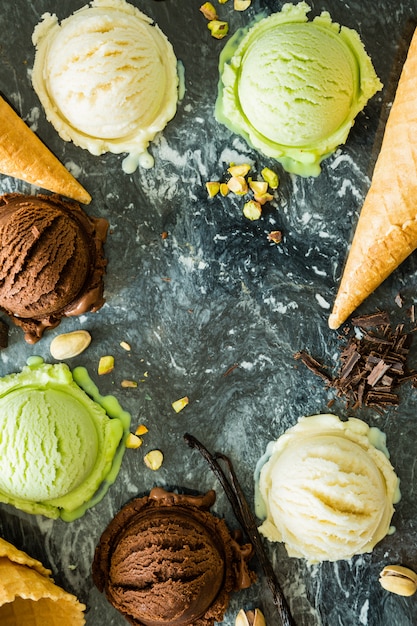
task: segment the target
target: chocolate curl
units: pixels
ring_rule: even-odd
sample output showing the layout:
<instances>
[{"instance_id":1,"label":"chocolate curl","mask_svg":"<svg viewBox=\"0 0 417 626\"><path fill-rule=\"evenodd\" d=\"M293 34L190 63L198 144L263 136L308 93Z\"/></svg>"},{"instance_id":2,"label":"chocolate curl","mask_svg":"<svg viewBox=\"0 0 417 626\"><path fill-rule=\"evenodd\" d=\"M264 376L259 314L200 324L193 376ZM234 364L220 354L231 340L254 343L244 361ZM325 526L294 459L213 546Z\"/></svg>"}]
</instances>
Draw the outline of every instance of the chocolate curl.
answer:
<instances>
[{"instance_id":1,"label":"chocolate curl","mask_svg":"<svg viewBox=\"0 0 417 626\"><path fill-rule=\"evenodd\" d=\"M274 604L277 608L281 622L281 626L296 626L270 561L267 555L252 512L247 502L235 473L232 463L228 457L218 452L211 454L192 434L186 433L184 439L190 447L199 451L221 484L230 503L237 519L254 547L273 597ZM225 473L218 460L225 462L227 474Z\"/></svg>"}]
</instances>

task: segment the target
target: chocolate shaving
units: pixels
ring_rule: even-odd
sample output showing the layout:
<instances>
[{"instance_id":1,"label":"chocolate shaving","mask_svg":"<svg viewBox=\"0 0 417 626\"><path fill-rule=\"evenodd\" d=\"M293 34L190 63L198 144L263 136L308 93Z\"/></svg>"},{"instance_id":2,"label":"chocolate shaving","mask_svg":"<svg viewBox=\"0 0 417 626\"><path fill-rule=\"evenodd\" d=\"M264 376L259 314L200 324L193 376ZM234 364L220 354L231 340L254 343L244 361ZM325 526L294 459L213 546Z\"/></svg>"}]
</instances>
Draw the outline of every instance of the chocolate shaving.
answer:
<instances>
[{"instance_id":1,"label":"chocolate shaving","mask_svg":"<svg viewBox=\"0 0 417 626\"><path fill-rule=\"evenodd\" d=\"M298 352L293 356L300 360L313 372L325 380L327 385L336 390L336 397L345 397L347 408L373 407L380 411L399 404L398 387L408 381L412 381L412 388L417 387L417 371L408 369L407 364L414 329L407 333L402 323L392 329L386 312L378 312L374 314L353 318L352 322L354 326L362 330L361 337L346 333L346 344L341 348L339 369L335 376L328 375L323 365L304 351Z\"/></svg>"},{"instance_id":2,"label":"chocolate shaving","mask_svg":"<svg viewBox=\"0 0 417 626\"><path fill-rule=\"evenodd\" d=\"M234 470L232 463L228 457L218 452L212 454L192 435L185 433L184 438L189 446L198 450L220 482L238 520L254 547L265 575L267 582L272 594L274 603L277 608L278 615L282 626L295 626L295 624L271 563L267 555L252 512L247 502ZM218 459L226 464L227 475L219 463Z\"/></svg>"},{"instance_id":3,"label":"chocolate shaving","mask_svg":"<svg viewBox=\"0 0 417 626\"><path fill-rule=\"evenodd\" d=\"M350 352L351 353L349 357L346 361L342 369L340 378L343 379L347 379L348 377L351 373L354 367L361 357L360 353L355 349Z\"/></svg>"},{"instance_id":4,"label":"chocolate shaving","mask_svg":"<svg viewBox=\"0 0 417 626\"><path fill-rule=\"evenodd\" d=\"M367 382L371 387L375 387L376 383L380 381L380 380L384 375L390 367L390 365L385 363L381 358L371 372L367 378Z\"/></svg>"},{"instance_id":5,"label":"chocolate shaving","mask_svg":"<svg viewBox=\"0 0 417 626\"><path fill-rule=\"evenodd\" d=\"M385 325L389 325L390 323L389 317L387 312L374 312L376 313L356 317L352 318L352 324L361 328L365 329L369 329Z\"/></svg>"},{"instance_id":6,"label":"chocolate shaving","mask_svg":"<svg viewBox=\"0 0 417 626\"><path fill-rule=\"evenodd\" d=\"M305 351L300 351L295 354L294 357L297 360L301 360L307 368L327 382L331 382L331 376L325 372L323 366L310 355Z\"/></svg>"}]
</instances>

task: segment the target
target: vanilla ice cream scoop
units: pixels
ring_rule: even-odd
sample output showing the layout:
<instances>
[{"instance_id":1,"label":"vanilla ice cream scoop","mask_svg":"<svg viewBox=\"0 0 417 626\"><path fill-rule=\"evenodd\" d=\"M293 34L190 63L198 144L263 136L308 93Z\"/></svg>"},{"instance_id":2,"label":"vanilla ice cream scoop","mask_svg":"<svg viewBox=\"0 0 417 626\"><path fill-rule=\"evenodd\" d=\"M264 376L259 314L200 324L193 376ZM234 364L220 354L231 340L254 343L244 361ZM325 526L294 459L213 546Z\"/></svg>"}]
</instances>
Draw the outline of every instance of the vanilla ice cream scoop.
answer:
<instances>
[{"instance_id":1,"label":"vanilla ice cream scoop","mask_svg":"<svg viewBox=\"0 0 417 626\"><path fill-rule=\"evenodd\" d=\"M35 28L33 35L36 52L32 78L34 88L45 110L47 117L64 140L70 141L96 155L106 152L129 153L122 167L129 173L135 170L138 164L150 168L154 161L147 151L148 145L175 115L178 97L177 61L171 44L159 28L151 19L125 0L95 0L59 23L56 15L44 14L42 20Z\"/></svg>"},{"instance_id":2,"label":"vanilla ice cream scoop","mask_svg":"<svg viewBox=\"0 0 417 626\"><path fill-rule=\"evenodd\" d=\"M375 92L382 88L371 61L356 31L332 22L329 13L325 12L311 21L307 21L308 4L301 2L296 5L286 3L281 11L256 22L252 27L236 34L226 45L221 55L219 64L220 74L219 93L216 105L216 117L233 131L244 136L253 147L281 162L286 170L305 176L316 175L320 172L320 162L346 140L355 118Z\"/></svg>"},{"instance_id":3,"label":"vanilla ice cream scoop","mask_svg":"<svg viewBox=\"0 0 417 626\"><path fill-rule=\"evenodd\" d=\"M297 424L268 446L267 455L268 459L260 471L257 515L266 518L259 530L268 539L285 543L289 556L307 558L310 562L331 561L350 558L355 555L371 551L376 544L392 530L390 526L395 504L399 499L399 481L388 457L384 434L376 428L371 428L364 422L354 417L342 422L336 415L326 414L301 418Z\"/></svg>"}]
</instances>

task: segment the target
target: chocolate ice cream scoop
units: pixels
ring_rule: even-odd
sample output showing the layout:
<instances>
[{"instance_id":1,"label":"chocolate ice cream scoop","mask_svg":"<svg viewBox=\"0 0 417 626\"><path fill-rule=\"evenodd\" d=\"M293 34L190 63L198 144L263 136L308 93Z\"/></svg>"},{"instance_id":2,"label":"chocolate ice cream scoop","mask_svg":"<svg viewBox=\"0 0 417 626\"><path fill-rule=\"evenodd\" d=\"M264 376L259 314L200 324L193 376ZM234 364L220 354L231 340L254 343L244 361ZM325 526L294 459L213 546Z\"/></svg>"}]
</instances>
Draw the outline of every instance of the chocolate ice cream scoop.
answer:
<instances>
[{"instance_id":1,"label":"chocolate ice cream scoop","mask_svg":"<svg viewBox=\"0 0 417 626\"><path fill-rule=\"evenodd\" d=\"M38 341L46 328L58 325L62 317L98 310L103 304L103 277L106 266L103 249L103 245L107 235L108 223L105 219L89 217L77 203L61 199L58 195L45 195L31 196L19 194L7 194L0 197L0 306L25 332L25 338L30 344Z\"/></svg>"},{"instance_id":2,"label":"chocolate ice cream scoop","mask_svg":"<svg viewBox=\"0 0 417 626\"><path fill-rule=\"evenodd\" d=\"M148 496L131 500L114 518L104 532L96 549L93 565L93 580L100 591L104 591L110 603L121 612L129 623L138 626L209 626L222 620L232 592L250 586L256 576L248 569L247 562L253 553L251 544L240 545L237 536L230 532L224 520L214 516L209 510L215 500L215 491L210 491L204 496L190 496L167 492L161 488L153 488Z\"/></svg>"}]
</instances>

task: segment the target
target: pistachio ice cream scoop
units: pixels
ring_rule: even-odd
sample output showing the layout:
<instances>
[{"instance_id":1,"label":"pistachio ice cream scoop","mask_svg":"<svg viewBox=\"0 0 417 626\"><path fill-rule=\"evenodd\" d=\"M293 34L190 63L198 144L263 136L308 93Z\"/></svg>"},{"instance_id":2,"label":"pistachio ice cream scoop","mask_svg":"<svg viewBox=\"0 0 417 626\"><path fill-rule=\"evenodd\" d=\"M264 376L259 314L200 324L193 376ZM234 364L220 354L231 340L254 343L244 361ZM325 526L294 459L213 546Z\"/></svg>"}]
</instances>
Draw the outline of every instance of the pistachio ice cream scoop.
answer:
<instances>
[{"instance_id":1,"label":"pistachio ice cream scoop","mask_svg":"<svg viewBox=\"0 0 417 626\"><path fill-rule=\"evenodd\" d=\"M306 176L314 176L320 173L320 162L346 140L356 117L375 93L382 88L371 61L356 31L333 22L328 12L323 12L311 21L306 17L311 7L303 1L295 5L286 3L280 12L256 21L250 29L238 31L227 43L220 57L219 69L220 73L219 92L216 104L216 117L233 131L241 135L255 148L281 162L287 171Z\"/></svg>"},{"instance_id":2,"label":"pistachio ice cream scoop","mask_svg":"<svg viewBox=\"0 0 417 626\"><path fill-rule=\"evenodd\" d=\"M76 368L73 373L64 363L48 364L38 357L32 357L20 373L11 374L0 379L0 502L8 503L26 512L69 521L81 516L86 510L101 499L117 475L125 448L123 439L130 425L130 415L123 411L115 398L108 397L103 401L83 368ZM86 382L94 399L83 390L74 377L82 384Z\"/></svg>"}]
</instances>

